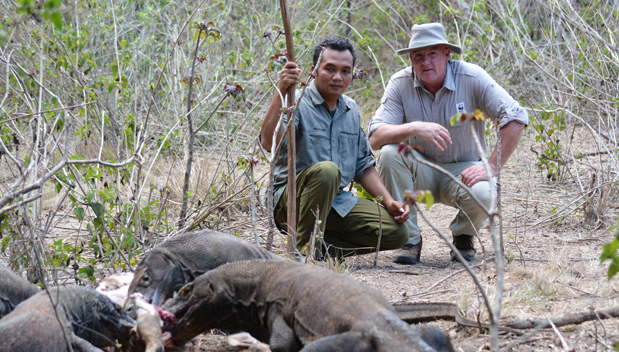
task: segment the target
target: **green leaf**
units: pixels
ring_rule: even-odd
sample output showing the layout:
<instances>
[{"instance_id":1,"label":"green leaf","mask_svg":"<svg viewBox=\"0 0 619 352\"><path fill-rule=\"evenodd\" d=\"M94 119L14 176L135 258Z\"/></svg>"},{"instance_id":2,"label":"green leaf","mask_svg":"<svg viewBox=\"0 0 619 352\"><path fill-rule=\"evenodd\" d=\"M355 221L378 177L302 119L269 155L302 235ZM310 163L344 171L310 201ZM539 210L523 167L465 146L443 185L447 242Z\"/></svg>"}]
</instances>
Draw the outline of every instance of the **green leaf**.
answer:
<instances>
[{"instance_id":1,"label":"green leaf","mask_svg":"<svg viewBox=\"0 0 619 352\"><path fill-rule=\"evenodd\" d=\"M90 204L97 217L98 218L102 219L104 216L104 212L105 214L104 206L100 203L96 203L96 202Z\"/></svg>"},{"instance_id":2,"label":"green leaf","mask_svg":"<svg viewBox=\"0 0 619 352\"><path fill-rule=\"evenodd\" d=\"M613 261L609 267L607 277L609 279L616 275L619 270L619 257L615 257L614 259L613 257Z\"/></svg>"},{"instance_id":3,"label":"green leaf","mask_svg":"<svg viewBox=\"0 0 619 352\"><path fill-rule=\"evenodd\" d=\"M60 192L62 189L62 185L59 183L56 184L56 189L57 193L61 193Z\"/></svg>"},{"instance_id":4,"label":"green leaf","mask_svg":"<svg viewBox=\"0 0 619 352\"><path fill-rule=\"evenodd\" d=\"M87 203L91 203L94 198L94 192L90 191L92 192L87 193L86 196L86 201Z\"/></svg>"},{"instance_id":5,"label":"green leaf","mask_svg":"<svg viewBox=\"0 0 619 352\"><path fill-rule=\"evenodd\" d=\"M78 203L77 199L73 195L69 193L68 196L74 205L77 204L78 204Z\"/></svg>"},{"instance_id":6,"label":"green leaf","mask_svg":"<svg viewBox=\"0 0 619 352\"><path fill-rule=\"evenodd\" d=\"M450 125L452 126L461 120L462 113L458 113L454 115L453 115L450 120Z\"/></svg>"},{"instance_id":7,"label":"green leaf","mask_svg":"<svg viewBox=\"0 0 619 352\"><path fill-rule=\"evenodd\" d=\"M426 190L424 195L424 199L427 206L427 210L429 210L433 204L434 202L434 198L431 192L432 191Z\"/></svg>"},{"instance_id":8,"label":"green leaf","mask_svg":"<svg viewBox=\"0 0 619 352\"><path fill-rule=\"evenodd\" d=\"M80 207L76 207L75 209L74 207L74 211L77 217L80 222L83 221L85 212L84 208Z\"/></svg>"},{"instance_id":9,"label":"green leaf","mask_svg":"<svg viewBox=\"0 0 619 352\"><path fill-rule=\"evenodd\" d=\"M132 247L135 242L135 237L133 236L128 236L127 239L126 243L128 248L132 248Z\"/></svg>"},{"instance_id":10,"label":"green leaf","mask_svg":"<svg viewBox=\"0 0 619 352\"><path fill-rule=\"evenodd\" d=\"M9 236L5 236L2 238L1 247L1 248L3 252L8 245L9 243L9 241L13 238Z\"/></svg>"},{"instance_id":11,"label":"green leaf","mask_svg":"<svg viewBox=\"0 0 619 352\"><path fill-rule=\"evenodd\" d=\"M52 11L59 8L61 6L62 2L61 0L49 0L45 2L44 6L46 10Z\"/></svg>"},{"instance_id":12,"label":"green leaf","mask_svg":"<svg viewBox=\"0 0 619 352\"><path fill-rule=\"evenodd\" d=\"M91 266L86 266L88 267L84 267L80 268L78 272L80 276L85 276L90 277L94 276L94 268Z\"/></svg>"},{"instance_id":13,"label":"green leaf","mask_svg":"<svg viewBox=\"0 0 619 352\"><path fill-rule=\"evenodd\" d=\"M619 247L619 240L616 239L612 241L603 245L603 249L602 253L600 257L600 261L602 262L608 259L612 258L617 254L617 250Z\"/></svg>"},{"instance_id":14,"label":"green leaf","mask_svg":"<svg viewBox=\"0 0 619 352\"><path fill-rule=\"evenodd\" d=\"M62 24L63 18L61 13L59 12L55 12L50 14L50 19L53 25L58 29L62 28Z\"/></svg>"}]
</instances>

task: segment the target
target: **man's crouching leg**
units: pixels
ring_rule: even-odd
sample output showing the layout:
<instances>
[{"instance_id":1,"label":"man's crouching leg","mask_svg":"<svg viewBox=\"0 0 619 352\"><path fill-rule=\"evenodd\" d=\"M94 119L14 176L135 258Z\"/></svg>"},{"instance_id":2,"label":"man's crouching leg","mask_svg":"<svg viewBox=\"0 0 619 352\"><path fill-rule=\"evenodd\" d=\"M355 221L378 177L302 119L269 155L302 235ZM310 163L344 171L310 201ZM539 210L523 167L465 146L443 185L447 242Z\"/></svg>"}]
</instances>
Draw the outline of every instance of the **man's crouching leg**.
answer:
<instances>
[{"instance_id":1,"label":"man's crouching leg","mask_svg":"<svg viewBox=\"0 0 619 352\"><path fill-rule=\"evenodd\" d=\"M380 153L377 158L376 168L383 182L393 198L399 201L403 201L403 193L409 189L433 189L435 182L432 169L419 163L411 156L406 156L398 151L398 145L394 144L382 146ZM417 264L420 260L420 255L422 247L422 240L417 222L417 214L415 208L411 206L409 219L405 223L408 229L409 237L406 243L395 254L393 262L398 264L411 265ZM413 151L416 158L424 158L417 151Z\"/></svg>"},{"instance_id":2,"label":"man's crouching leg","mask_svg":"<svg viewBox=\"0 0 619 352\"><path fill-rule=\"evenodd\" d=\"M408 238L408 229L405 224L398 223L390 213L383 207L378 205L373 201L363 198L359 198L356 204L350 212L343 217L332 209L327 219L327 225L325 231L325 242L332 247L342 248L345 255L350 254L361 254L375 252L379 236L379 231L382 231L380 246L380 250L388 250L400 248L405 244Z\"/></svg>"},{"instance_id":3,"label":"man's crouching leg","mask_svg":"<svg viewBox=\"0 0 619 352\"><path fill-rule=\"evenodd\" d=\"M303 247L309 242L317 220L320 220L319 230L324 233L327 217L331 209L334 199L338 192L341 180L341 173L336 164L330 161L324 161L309 166L298 173L296 178L297 186L297 202L296 206L297 226L297 241L296 246L297 250L302 251ZM280 199L274 212L275 220L280 228L286 229L288 188L286 188ZM319 210L318 219L316 217L317 210Z\"/></svg>"},{"instance_id":4,"label":"man's crouching leg","mask_svg":"<svg viewBox=\"0 0 619 352\"><path fill-rule=\"evenodd\" d=\"M476 255L476 250L474 244L475 236L485 223L488 217L487 213L476 203L471 195L460 188L457 195L454 199L454 203L461 209L450 225L450 229L453 235L453 243L465 260L470 262L474 260ZM482 181L475 184L471 187L471 191L486 209L490 206L492 196L489 181ZM450 251L451 261L458 261L456 254ZM496 198L496 189L493 189L494 195Z\"/></svg>"}]
</instances>

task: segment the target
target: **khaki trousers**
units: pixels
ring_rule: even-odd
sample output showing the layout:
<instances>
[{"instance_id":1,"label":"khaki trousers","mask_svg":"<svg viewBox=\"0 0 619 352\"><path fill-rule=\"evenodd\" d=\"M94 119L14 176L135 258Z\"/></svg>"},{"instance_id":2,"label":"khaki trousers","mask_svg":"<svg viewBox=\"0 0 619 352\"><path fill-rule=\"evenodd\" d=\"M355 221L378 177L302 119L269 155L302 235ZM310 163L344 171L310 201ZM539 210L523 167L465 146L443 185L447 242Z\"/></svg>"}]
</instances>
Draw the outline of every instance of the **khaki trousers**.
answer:
<instances>
[{"instance_id":1,"label":"khaki trousers","mask_svg":"<svg viewBox=\"0 0 619 352\"><path fill-rule=\"evenodd\" d=\"M390 144L382 147L377 158L376 168L384 184L394 199L402 201L402 195L406 189L421 190L430 190L435 198L435 202L444 204L461 209L451 223L449 228L454 236L463 235L474 235L484 224L487 219L486 215L467 192L460 187L447 176L436 170L415 161L411 155L407 157L398 152L398 145ZM421 239L416 210L411 206L410 216L406 223L410 236L408 243L417 244ZM472 186L471 190L487 208L490 204L491 197L489 181L481 181ZM442 164L438 164L460 180L460 172L473 165L481 164L481 160L477 161ZM416 157L425 160L423 156L415 150L412 150ZM492 190L496 195L496 189Z\"/></svg>"},{"instance_id":2,"label":"khaki trousers","mask_svg":"<svg viewBox=\"0 0 619 352\"><path fill-rule=\"evenodd\" d=\"M354 253L360 254L374 251L377 245L379 227L382 219L382 227L381 250L397 249L403 246L408 238L408 229L405 224L397 222L382 206L378 207L374 202L367 199L359 198L356 205L345 217L341 217L332 207L333 201L338 193L341 180L341 174L335 163L329 161L325 161L311 165L297 174L297 240L296 247L300 252L310 240L316 220L320 221L319 228L324 235L324 239L327 245L346 249L339 253L347 254ZM286 229L288 188L286 188L274 211L275 221L280 229ZM315 216L316 209L320 209L318 220ZM330 249L331 253L339 252Z\"/></svg>"}]
</instances>

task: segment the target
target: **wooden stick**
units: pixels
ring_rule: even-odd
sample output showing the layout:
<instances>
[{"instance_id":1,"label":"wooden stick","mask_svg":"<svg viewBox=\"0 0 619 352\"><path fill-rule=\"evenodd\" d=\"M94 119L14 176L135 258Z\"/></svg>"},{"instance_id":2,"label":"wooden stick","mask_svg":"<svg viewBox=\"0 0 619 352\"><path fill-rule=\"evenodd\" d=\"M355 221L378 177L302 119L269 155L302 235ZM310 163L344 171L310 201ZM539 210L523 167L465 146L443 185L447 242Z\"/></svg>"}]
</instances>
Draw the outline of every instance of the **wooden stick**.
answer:
<instances>
[{"instance_id":1,"label":"wooden stick","mask_svg":"<svg viewBox=\"0 0 619 352\"><path fill-rule=\"evenodd\" d=\"M520 319L506 325L518 329L530 329L538 326L542 326L546 329L549 325L548 320L549 319L558 327L573 324L580 324L584 322L598 319L598 315L602 319L619 317L619 307L608 307L610 308L595 309L597 310L592 309L584 312L572 314L559 315L548 318L537 319Z\"/></svg>"},{"instance_id":2,"label":"wooden stick","mask_svg":"<svg viewBox=\"0 0 619 352\"><path fill-rule=\"evenodd\" d=\"M287 150L288 174L287 223L288 228L287 245L287 254L293 255L296 245L296 240L297 236L296 229L296 148L295 134L296 132L295 123L295 113L289 113L287 117L287 123L289 124ZM286 0L280 0L280 6L286 43L287 57L288 61L295 61L292 31L288 14L288 10ZM295 86L291 85L288 89L287 94L287 107L290 111L295 102Z\"/></svg>"}]
</instances>

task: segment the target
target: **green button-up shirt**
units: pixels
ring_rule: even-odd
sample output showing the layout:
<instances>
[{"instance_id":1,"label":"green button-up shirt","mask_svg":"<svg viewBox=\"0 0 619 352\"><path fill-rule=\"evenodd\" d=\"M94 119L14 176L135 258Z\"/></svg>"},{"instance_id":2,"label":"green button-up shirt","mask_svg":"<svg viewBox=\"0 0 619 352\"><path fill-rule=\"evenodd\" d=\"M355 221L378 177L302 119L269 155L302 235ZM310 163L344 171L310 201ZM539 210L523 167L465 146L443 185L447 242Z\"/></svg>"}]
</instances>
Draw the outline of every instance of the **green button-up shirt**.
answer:
<instances>
[{"instance_id":1,"label":"green button-up shirt","mask_svg":"<svg viewBox=\"0 0 619 352\"><path fill-rule=\"evenodd\" d=\"M375 164L365 133L361 127L360 114L356 103L351 99L343 95L339 98L335 112L332 117L329 107L312 82L306 89L303 99L298 104L295 121L296 129L296 172L298 173L310 165L323 161L331 161L337 165L342 175L339 192L334 201L333 208L342 217L346 216L355 205L358 198L351 192L343 189L353 180L358 181L365 170ZM287 180L287 153L286 140L276 159L274 186L274 201L276 205L284 191ZM268 138L266 135L260 138Z\"/></svg>"},{"instance_id":2,"label":"green button-up shirt","mask_svg":"<svg viewBox=\"0 0 619 352\"><path fill-rule=\"evenodd\" d=\"M489 76L487 72L478 66L468 62L449 60L443 87L434 96L425 88L410 66L402 70L392 76L383 96L380 106L372 119L368 130L370 135L384 124L399 124L416 121L435 122L448 129L453 143L443 151L438 150L433 144L414 137L408 141L410 145L417 145L423 148L424 157L439 163L449 163L480 160L480 155L475 144L469 122L450 125L450 118L458 112L466 111L472 113L478 108L489 118L499 120L499 128L514 120L526 125L528 124L528 115L525 109ZM486 154L484 122L475 122L474 131L479 136Z\"/></svg>"}]
</instances>

